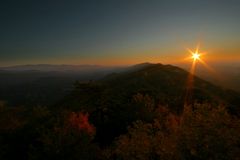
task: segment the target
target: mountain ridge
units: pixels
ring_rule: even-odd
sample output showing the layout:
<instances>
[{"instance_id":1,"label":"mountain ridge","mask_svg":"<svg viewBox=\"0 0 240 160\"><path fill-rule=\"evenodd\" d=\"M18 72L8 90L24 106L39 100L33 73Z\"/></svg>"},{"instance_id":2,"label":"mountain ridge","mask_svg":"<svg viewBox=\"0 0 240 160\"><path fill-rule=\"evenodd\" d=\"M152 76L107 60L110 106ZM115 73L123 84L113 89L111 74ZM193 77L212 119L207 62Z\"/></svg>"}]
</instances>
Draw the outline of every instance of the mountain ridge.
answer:
<instances>
[{"instance_id":1,"label":"mountain ridge","mask_svg":"<svg viewBox=\"0 0 240 160\"><path fill-rule=\"evenodd\" d=\"M184 100L186 95L187 83L189 75L189 72L176 66L171 65L155 64L151 64L137 70L117 73L112 74L108 75L101 79L95 82L97 86L103 89L103 95L98 95L97 98L102 96L111 101L111 99L123 99L124 102L118 102L124 104L135 95L139 93L145 95L149 95L153 97L160 103L171 106L178 110L182 108L184 104ZM192 103L197 102L205 102L223 104L229 105L234 107L238 107L239 103L240 95L238 92L232 90L224 89L198 77L193 75L194 80L193 89L192 91L193 95ZM80 84L79 90L82 86L88 88L88 84ZM96 85L91 86L89 83L90 89ZM85 94L80 91L81 94Z\"/></svg>"}]
</instances>

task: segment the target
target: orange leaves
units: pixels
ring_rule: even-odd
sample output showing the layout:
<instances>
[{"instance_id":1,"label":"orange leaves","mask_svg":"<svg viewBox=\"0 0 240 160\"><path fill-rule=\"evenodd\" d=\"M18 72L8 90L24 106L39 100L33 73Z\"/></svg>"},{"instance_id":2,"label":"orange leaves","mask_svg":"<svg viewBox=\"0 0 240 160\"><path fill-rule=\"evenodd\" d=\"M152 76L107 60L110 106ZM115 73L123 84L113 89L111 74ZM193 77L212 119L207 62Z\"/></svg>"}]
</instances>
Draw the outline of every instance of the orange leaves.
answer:
<instances>
[{"instance_id":1,"label":"orange leaves","mask_svg":"<svg viewBox=\"0 0 240 160\"><path fill-rule=\"evenodd\" d=\"M176 115L172 114L169 114L166 120L166 127L167 125L169 129L172 129L170 130L176 132L177 130L180 126L180 117Z\"/></svg>"},{"instance_id":2,"label":"orange leaves","mask_svg":"<svg viewBox=\"0 0 240 160\"><path fill-rule=\"evenodd\" d=\"M122 159L152 159L153 154L158 159L236 159L239 155L239 142L240 138L239 134L240 128L240 121L239 119L228 114L226 108L222 106L214 107L207 104L195 104L194 109L189 106L185 106L183 113L180 115L176 115L172 113L165 107L159 107L156 111L158 116L152 123L148 123L140 121L135 122L132 127L129 128L127 134L120 136L116 142L115 154Z\"/></svg>"},{"instance_id":3,"label":"orange leaves","mask_svg":"<svg viewBox=\"0 0 240 160\"><path fill-rule=\"evenodd\" d=\"M90 124L88 119L89 115L88 113L85 114L81 112L75 113L76 112L71 112L69 116L68 121L70 127L79 131L81 131L85 132L90 135L93 135L95 133L95 129L93 125Z\"/></svg>"}]
</instances>

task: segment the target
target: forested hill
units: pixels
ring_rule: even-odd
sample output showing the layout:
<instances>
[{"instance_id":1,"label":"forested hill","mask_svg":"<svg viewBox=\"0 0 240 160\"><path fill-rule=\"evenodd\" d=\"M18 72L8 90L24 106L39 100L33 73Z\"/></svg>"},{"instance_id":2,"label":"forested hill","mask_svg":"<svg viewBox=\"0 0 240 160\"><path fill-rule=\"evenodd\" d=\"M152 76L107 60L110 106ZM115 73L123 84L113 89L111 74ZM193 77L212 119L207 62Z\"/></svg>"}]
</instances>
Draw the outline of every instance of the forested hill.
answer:
<instances>
[{"instance_id":1,"label":"forested hill","mask_svg":"<svg viewBox=\"0 0 240 160\"><path fill-rule=\"evenodd\" d=\"M182 69L171 65L153 64L135 66L125 72L111 74L98 81L85 82L83 83L79 82L75 84L75 88L71 94L66 97L56 105L56 109L63 109L88 112L91 116L90 119L98 130L98 134L96 136L96 140L102 144L109 143L115 138L126 131L126 127L136 120L151 121L154 116L153 111L160 106L166 106L172 112L180 115L183 110L186 93L186 86L189 73ZM192 91L193 95L191 103L206 104L210 104L213 108L222 105L227 106L228 110L235 114L239 114L240 98L240 94L231 90L225 90L199 78L194 76L194 86Z\"/></svg>"},{"instance_id":2,"label":"forested hill","mask_svg":"<svg viewBox=\"0 0 240 160\"><path fill-rule=\"evenodd\" d=\"M189 73L182 69L171 65L151 64L146 63L130 67L123 71L107 75L103 78L92 81L80 81L75 83L73 88L66 93L59 99L55 105L45 106L36 105L31 107L28 106L14 107L9 106L0 101L0 159L64 159L74 160L78 159L89 160L95 159L104 160L111 160L118 159L129 160L142 159L146 160L159 159L233 159L239 158L240 127L239 112L240 94L230 90L225 90L197 77L194 77L193 94L192 100L189 104L184 106L184 102L186 93L186 86ZM58 77L51 80L51 85L55 84L54 92L44 96L47 100L57 96L53 93L62 93L56 89L66 87L60 84ZM48 92L54 88L49 88L49 80L47 86L38 86L41 82L35 83L35 85L46 90ZM38 92L42 94L46 92Z\"/></svg>"},{"instance_id":3,"label":"forested hill","mask_svg":"<svg viewBox=\"0 0 240 160\"><path fill-rule=\"evenodd\" d=\"M101 80L89 83L80 83L76 84L76 88L73 92L71 97L68 101L72 101L73 103L78 100L82 102L79 103L85 103L85 99L89 99L90 104L81 104L84 105L89 105L93 102L94 103L103 103L100 101L108 102L112 105L123 104L128 103L134 95L139 94L147 95L153 97L158 104L168 105L178 112L182 109L184 101L186 94L186 87L189 74L188 72L178 67L170 65L152 64L144 63L131 67L120 73L113 73L108 75ZM227 90L194 76L193 85L192 96L193 94L192 102L207 102L217 104L226 104L232 107L237 107L240 103L240 94L237 92L231 90ZM92 94L97 96L92 99L91 98ZM110 101L115 101L111 104ZM85 94L89 92L89 94Z\"/></svg>"}]
</instances>

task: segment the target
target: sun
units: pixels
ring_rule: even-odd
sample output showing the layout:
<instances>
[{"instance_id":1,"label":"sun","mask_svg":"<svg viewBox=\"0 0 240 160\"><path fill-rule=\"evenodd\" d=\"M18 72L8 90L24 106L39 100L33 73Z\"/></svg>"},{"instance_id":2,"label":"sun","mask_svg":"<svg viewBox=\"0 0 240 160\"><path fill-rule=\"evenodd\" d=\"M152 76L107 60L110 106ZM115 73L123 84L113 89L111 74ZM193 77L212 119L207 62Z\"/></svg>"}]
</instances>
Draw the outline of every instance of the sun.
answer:
<instances>
[{"instance_id":1,"label":"sun","mask_svg":"<svg viewBox=\"0 0 240 160\"><path fill-rule=\"evenodd\" d=\"M196 52L197 53L192 53L192 59L195 61L200 59L200 54Z\"/></svg>"},{"instance_id":2,"label":"sun","mask_svg":"<svg viewBox=\"0 0 240 160\"><path fill-rule=\"evenodd\" d=\"M191 52L191 56L189 56L189 59L192 59L194 61L192 62L201 61L203 60L201 58L204 53L200 53L199 50L199 44L196 49L195 50L195 51L190 50L192 49L187 49L190 54Z\"/></svg>"}]
</instances>

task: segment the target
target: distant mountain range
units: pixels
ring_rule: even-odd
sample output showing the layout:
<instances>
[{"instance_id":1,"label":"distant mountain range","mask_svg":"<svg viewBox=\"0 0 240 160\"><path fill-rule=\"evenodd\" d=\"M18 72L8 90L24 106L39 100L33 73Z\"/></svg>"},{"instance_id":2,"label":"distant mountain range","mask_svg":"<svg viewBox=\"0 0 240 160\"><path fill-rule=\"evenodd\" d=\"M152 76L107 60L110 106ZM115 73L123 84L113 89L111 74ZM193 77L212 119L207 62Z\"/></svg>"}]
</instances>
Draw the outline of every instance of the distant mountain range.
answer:
<instances>
[{"instance_id":1,"label":"distant mountain range","mask_svg":"<svg viewBox=\"0 0 240 160\"><path fill-rule=\"evenodd\" d=\"M62 65L58 65L42 64L38 64L36 65L21 65L6 67L1 67L0 70L5 71L41 71L45 72L54 71L59 71L63 72L70 71L70 72L77 71L82 71L87 72L101 70L106 70L116 68L118 67L108 67L97 65Z\"/></svg>"},{"instance_id":2,"label":"distant mountain range","mask_svg":"<svg viewBox=\"0 0 240 160\"><path fill-rule=\"evenodd\" d=\"M132 71L152 64L150 63L142 63L137 65L129 66L112 66L90 65L64 65L66 64L60 65L43 64L31 65L21 65L6 67L0 67L0 74L4 72L4 73L9 72L49 72L54 73L61 72L60 74L64 73L67 74L79 74L77 75L83 74L100 73L106 75L112 73L120 72L125 71ZM240 91L240 64L219 64L212 67L216 70L216 74L211 73L207 69L202 66L198 66L196 71L196 75L208 81L226 88L230 88L234 90ZM180 64L176 65L179 66L187 70L189 70L189 66L184 65ZM218 76L215 75L218 74Z\"/></svg>"},{"instance_id":3,"label":"distant mountain range","mask_svg":"<svg viewBox=\"0 0 240 160\"><path fill-rule=\"evenodd\" d=\"M188 75L187 71L175 66L158 64L143 63L127 67L108 67L93 65L47 65L43 64L39 65L28 65L8 67L4 67L0 68L0 99L5 100L14 105L25 105L26 103L30 105L47 105L55 103L66 95L70 93L73 88L73 84L77 81L84 82L93 81L101 84L105 86L109 95L114 95L122 97L128 97L139 92L156 97L163 103L174 104L181 104L184 97L186 86L186 80ZM236 104L239 97L238 93L230 90L224 89L218 86L212 84L197 77L195 77L194 90L196 100L201 101L206 100L223 101L232 104Z\"/></svg>"}]
</instances>

